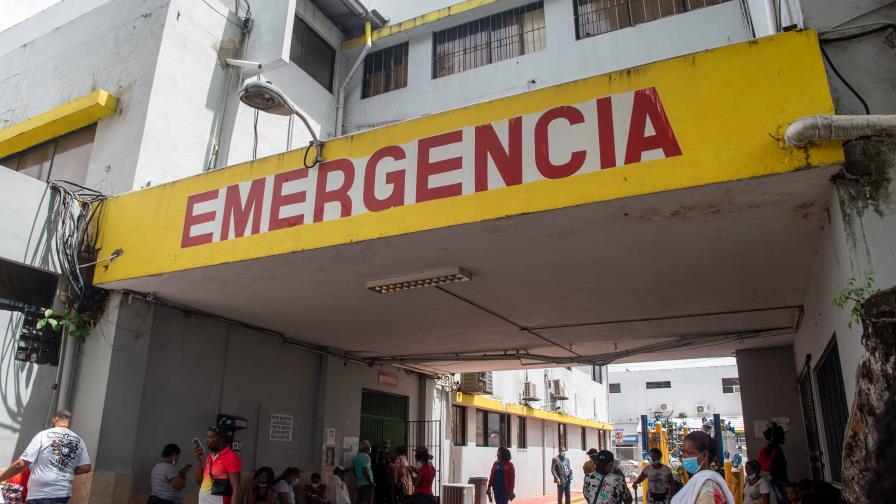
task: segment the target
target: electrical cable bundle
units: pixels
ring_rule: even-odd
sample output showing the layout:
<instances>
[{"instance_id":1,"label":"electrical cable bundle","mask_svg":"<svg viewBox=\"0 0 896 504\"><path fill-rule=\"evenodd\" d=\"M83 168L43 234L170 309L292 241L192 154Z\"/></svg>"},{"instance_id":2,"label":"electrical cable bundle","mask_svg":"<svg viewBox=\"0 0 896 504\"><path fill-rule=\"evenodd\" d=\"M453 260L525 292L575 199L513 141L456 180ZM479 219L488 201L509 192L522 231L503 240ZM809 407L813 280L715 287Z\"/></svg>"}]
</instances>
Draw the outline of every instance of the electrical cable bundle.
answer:
<instances>
[{"instance_id":1,"label":"electrical cable bundle","mask_svg":"<svg viewBox=\"0 0 896 504\"><path fill-rule=\"evenodd\" d=\"M106 196L92 189L67 181L57 180L49 183L54 195L52 206L55 228L53 232L55 258L61 273L73 290L73 294L70 307L79 312L86 313L98 311L105 299L105 292L98 289L91 289L82 271L85 265L81 263L81 254L84 253L91 258L96 249L97 232L91 235L91 224L102 209ZM94 290L100 291L103 293L89 292Z\"/></svg>"}]
</instances>

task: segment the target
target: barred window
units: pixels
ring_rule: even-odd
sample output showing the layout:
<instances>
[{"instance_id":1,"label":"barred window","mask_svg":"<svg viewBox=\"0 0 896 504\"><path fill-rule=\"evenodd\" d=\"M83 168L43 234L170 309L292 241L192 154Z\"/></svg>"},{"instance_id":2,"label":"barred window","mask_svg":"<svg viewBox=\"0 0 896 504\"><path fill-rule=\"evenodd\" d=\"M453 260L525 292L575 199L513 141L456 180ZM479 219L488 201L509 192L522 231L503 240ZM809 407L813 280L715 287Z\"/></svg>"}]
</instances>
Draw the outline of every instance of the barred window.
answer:
<instances>
[{"instance_id":1,"label":"barred window","mask_svg":"<svg viewBox=\"0 0 896 504\"><path fill-rule=\"evenodd\" d=\"M466 407L455 405L452 406L452 441L454 446L466 446Z\"/></svg>"},{"instance_id":2,"label":"barred window","mask_svg":"<svg viewBox=\"0 0 896 504\"><path fill-rule=\"evenodd\" d=\"M433 34L433 78L441 77L542 50L546 45L543 2L539 1L531 4L499 13L437 32Z\"/></svg>"},{"instance_id":3,"label":"barred window","mask_svg":"<svg viewBox=\"0 0 896 504\"><path fill-rule=\"evenodd\" d=\"M407 86L408 65L408 52L409 44L406 42L401 44L373 52L367 55L364 62L364 68L362 94L362 98L366 98L403 88Z\"/></svg>"},{"instance_id":4,"label":"barred window","mask_svg":"<svg viewBox=\"0 0 896 504\"><path fill-rule=\"evenodd\" d=\"M610 383L609 386L609 393L621 393L621 384L619 383Z\"/></svg>"},{"instance_id":5,"label":"barred window","mask_svg":"<svg viewBox=\"0 0 896 504\"><path fill-rule=\"evenodd\" d=\"M577 39L585 38L656 20L662 18L726 2L730 0L574 0Z\"/></svg>"},{"instance_id":6,"label":"barred window","mask_svg":"<svg viewBox=\"0 0 896 504\"><path fill-rule=\"evenodd\" d=\"M722 378L722 383L723 393L736 393L740 392L739 383L739 378Z\"/></svg>"},{"instance_id":7,"label":"barred window","mask_svg":"<svg viewBox=\"0 0 896 504\"><path fill-rule=\"evenodd\" d=\"M646 382L646 389L652 389L671 388L671 384L670 381L656 381L652 382Z\"/></svg>"}]
</instances>

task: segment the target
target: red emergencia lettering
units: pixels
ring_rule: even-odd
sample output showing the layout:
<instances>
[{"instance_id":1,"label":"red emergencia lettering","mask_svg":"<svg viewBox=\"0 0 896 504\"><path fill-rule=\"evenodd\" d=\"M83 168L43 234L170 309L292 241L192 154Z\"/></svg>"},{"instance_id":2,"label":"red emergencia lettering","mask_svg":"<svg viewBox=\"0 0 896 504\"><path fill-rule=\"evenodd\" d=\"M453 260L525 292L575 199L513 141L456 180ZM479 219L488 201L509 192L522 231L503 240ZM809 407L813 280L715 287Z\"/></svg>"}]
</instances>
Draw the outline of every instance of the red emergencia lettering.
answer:
<instances>
[{"instance_id":1,"label":"red emergencia lettering","mask_svg":"<svg viewBox=\"0 0 896 504\"><path fill-rule=\"evenodd\" d=\"M499 189L542 180L552 180L649 161L681 156L683 152L656 88L647 88L598 98L587 102L554 107L545 111L467 127L421 138L401 145L386 145L364 157L327 160L313 169L298 168L191 195L186 198L181 248L191 247L372 212L387 212L397 207Z\"/></svg>"}]
</instances>

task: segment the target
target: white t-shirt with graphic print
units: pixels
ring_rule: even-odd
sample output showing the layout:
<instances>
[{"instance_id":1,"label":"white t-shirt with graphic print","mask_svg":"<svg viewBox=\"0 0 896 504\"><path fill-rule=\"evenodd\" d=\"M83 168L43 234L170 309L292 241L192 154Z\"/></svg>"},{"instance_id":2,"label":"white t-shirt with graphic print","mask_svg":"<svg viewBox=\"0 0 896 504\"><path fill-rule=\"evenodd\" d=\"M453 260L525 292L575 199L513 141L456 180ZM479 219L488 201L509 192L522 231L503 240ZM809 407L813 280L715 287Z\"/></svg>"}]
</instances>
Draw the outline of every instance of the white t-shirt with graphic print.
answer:
<instances>
[{"instance_id":1,"label":"white t-shirt with graphic print","mask_svg":"<svg viewBox=\"0 0 896 504\"><path fill-rule=\"evenodd\" d=\"M31 474L28 485L28 500L66 497L72 495L72 484L76 467L91 463L86 447L82 439L72 431L63 427L55 427L38 433L32 440L20 457L31 464Z\"/></svg>"}]
</instances>

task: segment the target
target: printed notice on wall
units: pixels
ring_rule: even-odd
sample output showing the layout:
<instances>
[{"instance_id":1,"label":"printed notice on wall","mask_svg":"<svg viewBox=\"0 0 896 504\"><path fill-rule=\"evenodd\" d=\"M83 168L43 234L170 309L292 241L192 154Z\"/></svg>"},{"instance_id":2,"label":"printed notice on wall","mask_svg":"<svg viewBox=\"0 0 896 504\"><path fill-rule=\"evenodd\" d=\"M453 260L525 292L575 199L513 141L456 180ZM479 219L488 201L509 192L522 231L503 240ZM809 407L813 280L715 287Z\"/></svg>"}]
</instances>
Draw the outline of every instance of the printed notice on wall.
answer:
<instances>
[{"instance_id":1,"label":"printed notice on wall","mask_svg":"<svg viewBox=\"0 0 896 504\"><path fill-rule=\"evenodd\" d=\"M270 421L270 441L292 442L293 422L293 416L279 413L272 413Z\"/></svg>"}]
</instances>

